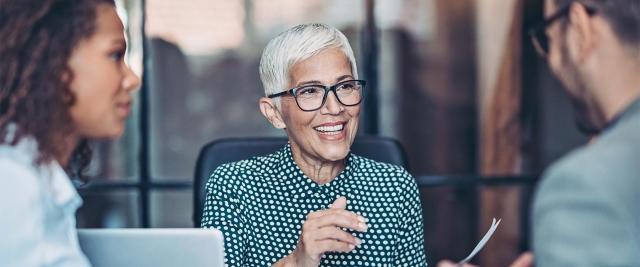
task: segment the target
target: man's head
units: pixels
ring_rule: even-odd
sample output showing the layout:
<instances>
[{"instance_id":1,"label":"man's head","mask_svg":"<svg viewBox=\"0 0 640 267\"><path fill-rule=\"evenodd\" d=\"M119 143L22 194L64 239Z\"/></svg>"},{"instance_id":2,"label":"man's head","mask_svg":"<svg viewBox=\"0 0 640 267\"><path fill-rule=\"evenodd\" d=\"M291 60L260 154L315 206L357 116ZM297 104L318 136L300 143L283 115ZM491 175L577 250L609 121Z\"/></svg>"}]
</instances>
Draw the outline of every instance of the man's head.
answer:
<instances>
[{"instance_id":1,"label":"man's head","mask_svg":"<svg viewBox=\"0 0 640 267\"><path fill-rule=\"evenodd\" d=\"M614 80L626 72L630 72L629 66L640 65L640 5L640 1L636 0L546 0L545 11L546 23L537 30L536 38L539 52L546 57L552 71L565 86L576 113L576 121L580 130L589 134L595 134L601 131L610 118L606 106L610 104L617 90L624 90L622 82Z\"/></svg>"}]
</instances>

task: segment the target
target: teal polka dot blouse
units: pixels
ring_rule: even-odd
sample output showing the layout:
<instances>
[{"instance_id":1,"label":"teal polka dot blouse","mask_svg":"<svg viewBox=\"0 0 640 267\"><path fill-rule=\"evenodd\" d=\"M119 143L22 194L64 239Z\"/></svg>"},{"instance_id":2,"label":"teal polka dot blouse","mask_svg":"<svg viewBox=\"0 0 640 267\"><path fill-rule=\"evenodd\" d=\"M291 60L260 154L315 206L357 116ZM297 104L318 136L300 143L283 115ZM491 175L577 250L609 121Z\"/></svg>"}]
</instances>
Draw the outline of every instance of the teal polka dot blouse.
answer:
<instances>
[{"instance_id":1,"label":"teal polka dot blouse","mask_svg":"<svg viewBox=\"0 0 640 267\"><path fill-rule=\"evenodd\" d=\"M303 224L308 213L327 208L339 196L345 196L348 201L347 209L367 218L370 226L366 233L352 231L354 235L364 242L350 253L326 253L321 262L321 266L426 266L424 248L422 214L417 186L412 176L401 167L378 162L352 154L348 156L346 168L330 183L318 185L306 176L293 160L289 144L271 155L253 158L220 166L213 172L206 186L207 194L201 228L217 228L223 232L225 244L226 266L269 266L291 253L296 247Z\"/></svg>"}]
</instances>

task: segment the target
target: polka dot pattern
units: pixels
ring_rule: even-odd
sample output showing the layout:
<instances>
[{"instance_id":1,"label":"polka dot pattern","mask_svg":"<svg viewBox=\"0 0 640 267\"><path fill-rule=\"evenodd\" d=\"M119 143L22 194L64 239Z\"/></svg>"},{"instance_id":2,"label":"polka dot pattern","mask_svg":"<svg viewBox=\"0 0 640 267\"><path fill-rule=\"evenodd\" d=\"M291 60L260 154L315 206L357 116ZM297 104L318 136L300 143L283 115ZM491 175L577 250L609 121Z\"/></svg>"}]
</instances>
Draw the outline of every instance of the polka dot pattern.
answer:
<instances>
[{"instance_id":1,"label":"polka dot pattern","mask_svg":"<svg viewBox=\"0 0 640 267\"><path fill-rule=\"evenodd\" d=\"M423 237L423 227L420 201L416 184L412 176L401 167L378 162L352 154L348 156L346 168L330 183L319 185L308 178L294 162L289 145L273 154L223 165L214 170L206 186L207 194L201 227L219 229L224 233L226 266L269 266L291 253L296 247L303 224L308 213L327 208L339 196L345 196L348 201L347 209L368 218L370 227L366 233L350 232L364 242L350 253L328 253L322 258L321 266L426 266Z\"/></svg>"}]
</instances>

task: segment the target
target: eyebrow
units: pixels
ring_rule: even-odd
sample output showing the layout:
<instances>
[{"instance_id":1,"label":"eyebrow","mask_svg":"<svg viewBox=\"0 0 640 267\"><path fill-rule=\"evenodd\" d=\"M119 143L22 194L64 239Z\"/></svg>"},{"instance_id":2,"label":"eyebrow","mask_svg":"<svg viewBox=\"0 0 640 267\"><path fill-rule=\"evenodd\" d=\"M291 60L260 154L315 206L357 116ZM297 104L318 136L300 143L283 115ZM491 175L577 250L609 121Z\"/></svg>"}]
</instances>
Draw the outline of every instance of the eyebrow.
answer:
<instances>
[{"instance_id":1,"label":"eyebrow","mask_svg":"<svg viewBox=\"0 0 640 267\"><path fill-rule=\"evenodd\" d=\"M294 87L299 87L307 85L315 85L319 84L322 85L323 83L317 80L310 80L312 81L307 81L300 83L299 83ZM353 78L353 76L351 75L342 75L336 79L336 83L337 83L346 79Z\"/></svg>"},{"instance_id":2,"label":"eyebrow","mask_svg":"<svg viewBox=\"0 0 640 267\"><path fill-rule=\"evenodd\" d=\"M111 43L117 45L124 46L122 47L127 48L127 44L125 39L121 38L116 38L112 39Z\"/></svg>"}]
</instances>

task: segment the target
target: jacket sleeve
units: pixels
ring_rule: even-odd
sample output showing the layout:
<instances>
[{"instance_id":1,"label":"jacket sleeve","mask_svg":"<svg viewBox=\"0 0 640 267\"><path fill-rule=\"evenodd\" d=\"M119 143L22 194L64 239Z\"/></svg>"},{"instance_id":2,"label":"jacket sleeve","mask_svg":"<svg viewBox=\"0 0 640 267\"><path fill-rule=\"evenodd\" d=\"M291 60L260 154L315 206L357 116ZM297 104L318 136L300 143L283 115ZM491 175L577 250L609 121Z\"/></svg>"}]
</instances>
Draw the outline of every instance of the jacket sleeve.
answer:
<instances>
[{"instance_id":1,"label":"jacket sleeve","mask_svg":"<svg viewBox=\"0 0 640 267\"><path fill-rule=\"evenodd\" d=\"M628 210L628 203L619 191L617 186L609 186L613 170L598 171L588 167L588 171L572 168L553 168L543 180L535 197L533 212L533 245L537 266L636 266L640 260L637 228L633 225L640 223Z\"/></svg>"}]
</instances>

